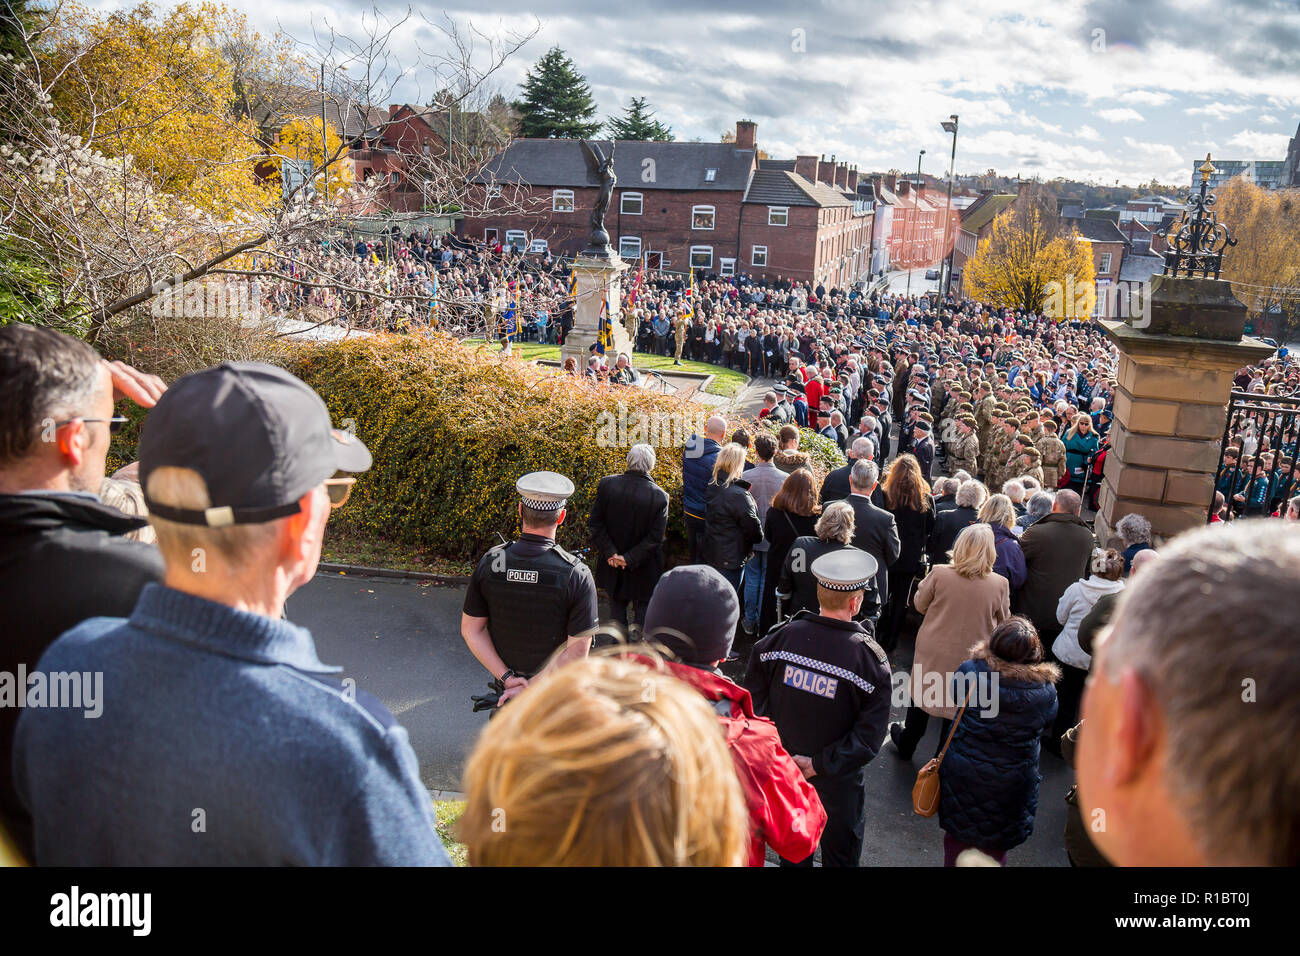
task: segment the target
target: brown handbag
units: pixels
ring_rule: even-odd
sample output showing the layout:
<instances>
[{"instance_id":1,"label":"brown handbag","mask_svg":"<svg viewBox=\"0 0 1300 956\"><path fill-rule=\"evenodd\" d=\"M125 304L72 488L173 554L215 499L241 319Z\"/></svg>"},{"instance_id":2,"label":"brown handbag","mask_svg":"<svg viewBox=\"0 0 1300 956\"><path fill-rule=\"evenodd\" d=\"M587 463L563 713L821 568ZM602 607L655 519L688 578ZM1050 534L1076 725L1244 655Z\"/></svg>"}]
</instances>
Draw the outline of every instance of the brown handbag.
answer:
<instances>
[{"instance_id":1,"label":"brown handbag","mask_svg":"<svg viewBox=\"0 0 1300 956\"><path fill-rule=\"evenodd\" d=\"M972 681L965 699L954 720L949 734L940 753L924 765L918 773L912 791L913 812L924 817L934 816L939 809L940 792L939 769L948 748L963 714L968 704L975 685Z\"/></svg>"}]
</instances>

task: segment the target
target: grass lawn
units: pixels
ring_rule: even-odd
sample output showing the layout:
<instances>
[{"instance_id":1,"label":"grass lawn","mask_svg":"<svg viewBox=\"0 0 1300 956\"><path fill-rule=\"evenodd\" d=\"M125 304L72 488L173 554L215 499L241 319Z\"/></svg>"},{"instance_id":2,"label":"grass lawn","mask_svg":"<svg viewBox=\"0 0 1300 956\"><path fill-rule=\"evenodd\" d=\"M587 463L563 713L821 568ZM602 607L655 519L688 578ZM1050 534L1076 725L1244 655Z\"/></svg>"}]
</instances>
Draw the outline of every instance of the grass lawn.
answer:
<instances>
[{"instance_id":1,"label":"grass lawn","mask_svg":"<svg viewBox=\"0 0 1300 956\"><path fill-rule=\"evenodd\" d=\"M434 802L436 829L445 849L455 865L459 867L468 867L467 848L455 840L453 831L455 824L463 813L466 806L465 801L456 801L444 800Z\"/></svg>"},{"instance_id":2,"label":"grass lawn","mask_svg":"<svg viewBox=\"0 0 1300 956\"><path fill-rule=\"evenodd\" d=\"M714 375L713 379L705 389L707 393L723 397L733 397L743 389L749 379L743 373L707 363L683 360L681 366L675 366L672 356L663 356L634 352L634 365L639 369L653 369L667 374L675 370ZM512 350L527 360L560 361L560 346L529 343L515 343ZM467 344L481 344L483 339L467 339ZM499 350L499 344L491 342L490 349Z\"/></svg>"}]
</instances>

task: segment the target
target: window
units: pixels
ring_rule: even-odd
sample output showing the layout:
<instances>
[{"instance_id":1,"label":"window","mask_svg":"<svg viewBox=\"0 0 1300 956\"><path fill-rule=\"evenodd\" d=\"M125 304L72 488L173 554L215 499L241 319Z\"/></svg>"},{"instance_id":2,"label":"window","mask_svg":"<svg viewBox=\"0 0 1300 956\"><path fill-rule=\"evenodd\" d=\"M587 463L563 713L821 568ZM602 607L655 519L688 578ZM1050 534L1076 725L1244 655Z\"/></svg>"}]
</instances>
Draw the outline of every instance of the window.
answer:
<instances>
[{"instance_id":1,"label":"window","mask_svg":"<svg viewBox=\"0 0 1300 956\"><path fill-rule=\"evenodd\" d=\"M713 261L713 246L690 246L690 264L693 269L711 269Z\"/></svg>"},{"instance_id":2,"label":"window","mask_svg":"<svg viewBox=\"0 0 1300 956\"><path fill-rule=\"evenodd\" d=\"M767 246L754 245L752 249L751 262L753 266L757 266L766 267L768 251Z\"/></svg>"},{"instance_id":3,"label":"window","mask_svg":"<svg viewBox=\"0 0 1300 956\"><path fill-rule=\"evenodd\" d=\"M735 272L735 266L736 260L733 258L724 258L720 260L720 275L725 276L734 276Z\"/></svg>"},{"instance_id":4,"label":"window","mask_svg":"<svg viewBox=\"0 0 1300 956\"><path fill-rule=\"evenodd\" d=\"M1098 272L1107 273L1111 270L1112 253L1102 253Z\"/></svg>"},{"instance_id":5,"label":"window","mask_svg":"<svg viewBox=\"0 0 1300 956\"><path fill-rule=\"evenodd\" d=\"M391 174L391 184L394 186L399 185L401 181L401 174L397 171L393 171Z\"/></svg>"},{"instance_id":6,"label":"window","mask_svg":"<svg viewBox=\"0 0 1300 956\"><path fill-rule=\"evenodd\" d=\"M788 223L788 207L780 206L768 206L768 225L773 226L786 226Z\"/></svg>"},{"instance_id":7,"label":"window","mask_svg":"<svg viewBox=\"0 0 1300 956\"><path fill-rule=\"evenodd\" d=\"M485 241L494 242L498 239L498 229L494 227L485 227L484 232L484 237Z\"/></svg>"},{"instance_id":8,"label":"window","mask_svg":"<svg viewBox=\"0 0 1300 956\"><path fill-rule=\"evenodd\" d=\"M631 260L636 260L640 258L642 244L640 238L636 237L626 237L620 237L618 250L621 258Z\"/></svg>"},{"instance_id":9,"label":"window","mask_svg":"<svg viewBox=\"0 0 1300 956\"><path fill-rule=\"evenodd\" d=\"M521 251L527 248L527 233L523 230L506 230L506 245L515 247Z\"/></svg>"},{"instance_id":10,"label":"window","mask_svg":"<svg viewBox=\"0 0 1300 956\"><path fill-rule=\"evenodd\" d=\"M431 153L431 148L430 143L426 141L423 144L423 154L425 157L429 157Z\"/></svg>"},{"instance_id":11,"label":"window","mask_svg":"<svg viewBox=\"0 0 1300 956\"><path fill-rule=\"evenodd\" d=\"M713 230L715 227L715 207L710 205L699 205L692 208L692 229L697 230Z\"/></svg>"},{"instance_id":12,"label":"window","mask_svg":"<svg viewBox=\"0 0 1300 956\"><path fill-rule=\"evenodd\" d=\"M572 190L553 190L553 212L560 212L569 213L574 211L574 194Z\"/></svg>"},{"instance_id":13,"label":"window","mask_svg":"<svg viewBox=\"0 0 1300 956\"><path fill-rule=\"evenodd\" d=\"M717 168L706 168L705 173L705 182L713 182L716 180Z\"/></svg>"},{"instance_id":14,"label":"window","mask_svg":"<svg viewBox=\"0 0 1300 956\"><path fill-rule=\"evenodd\" d=\"M620 213L623 215L642 215L643 203L642 198L642 194L638 192L628 192L621 194L620 200Z\"/></svg>"},{"instance_id":15,"label":"window","mask_svg":"<svg viewBox=\"0 0 1300 956\"><path fill-rule=\"evenodd\" d=\"M501 196L501 189L500 184L492 183L487 186L486 194L488 198L495 198Z\"/></svg>"}]
</instances>

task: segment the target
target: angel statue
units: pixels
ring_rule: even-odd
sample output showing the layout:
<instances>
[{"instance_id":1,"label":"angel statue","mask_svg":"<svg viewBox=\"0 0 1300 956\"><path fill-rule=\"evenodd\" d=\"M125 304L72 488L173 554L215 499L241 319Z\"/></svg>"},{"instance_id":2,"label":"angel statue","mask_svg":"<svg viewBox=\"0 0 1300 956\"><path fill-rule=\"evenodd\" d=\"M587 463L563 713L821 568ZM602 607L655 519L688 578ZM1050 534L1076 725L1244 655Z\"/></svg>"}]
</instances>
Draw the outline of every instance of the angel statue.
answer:
<instances>
[{"instance_id":1,"label":"angel statue","mask_svg":"<svg viewBox=\"0 0 1300 956\"><path fill-rule=\"evenodd\" d=\"M609 235L605 228L605 218L617 180L613 166L614 141L610 141L610 151L607 157L592 143L582 139L581 144L589 175L594 175L598 178L600 187L591 216L592 230L586 254L595 253L608 257L612 252Z\"/></svg>"}]
</instances>

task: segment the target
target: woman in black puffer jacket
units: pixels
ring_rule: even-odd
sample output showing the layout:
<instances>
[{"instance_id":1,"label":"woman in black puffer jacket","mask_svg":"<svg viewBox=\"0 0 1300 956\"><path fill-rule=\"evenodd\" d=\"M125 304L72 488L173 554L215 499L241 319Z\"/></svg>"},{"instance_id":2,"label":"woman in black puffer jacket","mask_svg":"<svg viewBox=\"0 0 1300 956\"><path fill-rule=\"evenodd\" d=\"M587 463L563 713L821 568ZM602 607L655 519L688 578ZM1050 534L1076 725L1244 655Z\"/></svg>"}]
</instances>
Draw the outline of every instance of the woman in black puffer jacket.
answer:
<instances>
[{"instance_id":1,"label":"woman in black puffer jacket","mask_svg":"<svg viewBox=\"0 0 1300 956\"><path fill-rule=\"evenodd\" d=\"M1007 851L1025 842L1032 833L1041 778L1039 771L1040 734L1053 723L1057 709L1055 682L1061 678L1059 667L1044 660L1043 647L1031 622L1015 616L994 629L990 639L972 649L972 657L959 667L954 682L959 700L963 700L973 680L975 688L940 768L940 823L944 833L945 866L952 866L961 851L974 847L1005 865Z\"/></svg>"},{"instance_id":2,"label":"woman in black puffer jacket","mask_svg":"<svg viewBox=\"0 0 1300 956\"><path fill-rule=\"evenodd\" d=\"M743 595L741 588L742 572L755 544L763 540L763 531L754 500L749 491L749 483L741 478L746 460L744 448L735 443L729 443L719 451L714 466L712 479L706 487L706 506L703 554L707 562L722 573L736 589L738 596Z\"/></svg>"}]
</instances>

